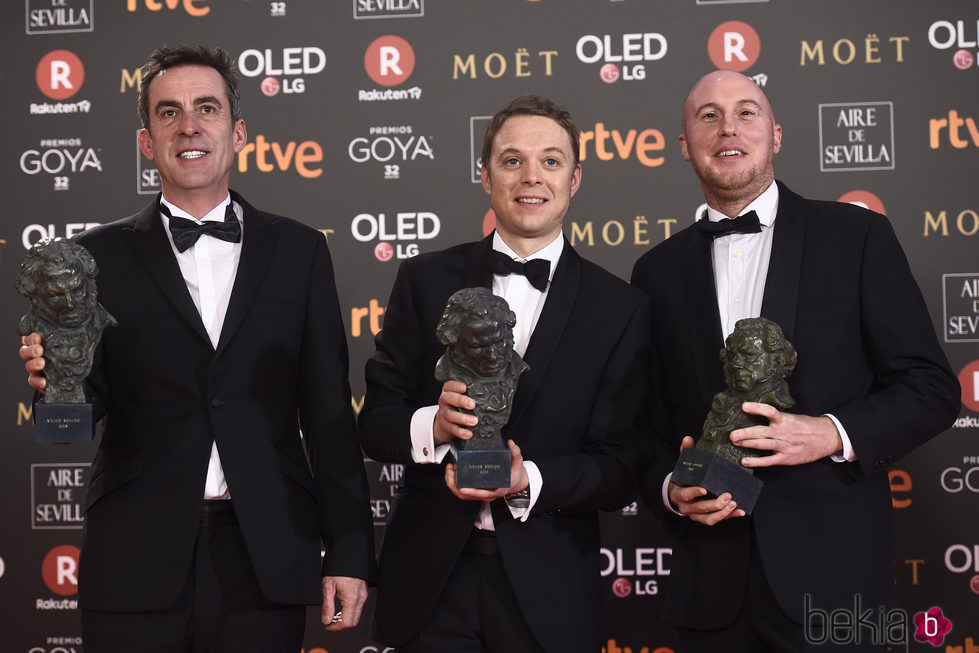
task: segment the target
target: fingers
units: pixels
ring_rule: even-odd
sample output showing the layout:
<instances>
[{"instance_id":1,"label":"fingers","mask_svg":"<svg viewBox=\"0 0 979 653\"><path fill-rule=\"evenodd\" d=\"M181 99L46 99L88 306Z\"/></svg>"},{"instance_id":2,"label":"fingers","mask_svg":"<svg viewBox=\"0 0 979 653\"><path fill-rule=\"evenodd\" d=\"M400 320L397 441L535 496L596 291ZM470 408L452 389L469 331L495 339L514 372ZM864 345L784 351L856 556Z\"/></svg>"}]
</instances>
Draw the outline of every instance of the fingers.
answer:
<instances>
[{"instance_id":1,"label":"fingers","mask_svg":"<svg viewBox=\"0 0 979 653\"><path fill-rule=\"evenodd\" d=\"M712 525L729 518L744 516L745 512L738 508L730 493L724 493L714 499L705 499L708 490L698 486L686 487L681 487L671 483L669 491L670 500L677 506L678 511L694 521L707 525Z\"/></svg>"},{"instance_id":2,"label":"fingers","mask_svg":"<svg viewBox=\"0 0 979 653\"><path fill-rule=\"evenodd\" d=\"M448 381L443 384L443 389L438 401L438 407L433 424L433 432L435 443L440 444L456 439L468 439L472 437L472 433L469 429L479 421L475 416L462 412L461 409L470 410L475 409L475 402L472 398L465 395L466 384L456 381Z\"/></svg>"},{"instance_id":3,"label":"fingers","mask_svg":"<svg viewBox=\"0 0 979 653\"><path fill-rule=\"evenodd\" d=\"M694 438L690 436L685 436L681 442L681 450L694 448L695 442Z\"/></svg>"},{"instance_id":4,"label":"fingers","mask_svg":"<svg viewBox=\"0 0 979 653\"><path fill-rule=\"evenodd\" d=\"M482 502L494 500L511 492L511 488L495 488L491 489L469 488L459 488L457 485L457 465L454 463L449 463L446 467L444 478L445 478L446 485L453 495L462 500L471 501L478 501ZM511 468L511 475L513 475L513 468Z\"/></svg>"}]
</instances>

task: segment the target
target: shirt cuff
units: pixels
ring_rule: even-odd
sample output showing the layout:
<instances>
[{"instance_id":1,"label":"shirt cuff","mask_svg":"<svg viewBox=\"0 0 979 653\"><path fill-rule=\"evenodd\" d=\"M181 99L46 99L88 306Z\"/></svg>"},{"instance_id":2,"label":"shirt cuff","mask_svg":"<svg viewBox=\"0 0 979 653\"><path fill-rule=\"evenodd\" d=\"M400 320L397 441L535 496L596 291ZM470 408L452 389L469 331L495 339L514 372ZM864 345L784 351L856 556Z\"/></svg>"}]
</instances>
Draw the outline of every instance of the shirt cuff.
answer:
<instances>
[{"instance_id":1,"label":"shirt cuff","mask_svg":"<svg viewBox=\"0 0 979 653\"><path fill-rule=\"evenodd\" d=\"M670 482L671 482L672 472L665 477L662 487L662 493L663 503L667 510L679 516L683 517L684 515L675 509L669 499L668 491Z\"/></svg>"},{"instance_id":2,"label":"shirt cuff","mask_svg":"<svg viewBox=\"0 0 979 653\"><path fill-rule=\"evenodd\" d=\"M411 454L414 463L441 463L444 458L450 450L450 445L446 443L435 446L433 428L434 419L438 409L437 405L418 408L412 416L410 424Z\"/></svg>"},{"instance_id":3,"label":"shirt cuff","mask_svg":"<svg viewBox=\"0 0 979 653\"><path fill-rule=\"evenodd\" d=\"M831 414L824 414L833 421L841 437L843 448L842 455L835 454L830 456L834 462L855 462L857 458L856 452L853 450L851 442L845 429L836 417Z\"/></svg>"},{"instance_id":4,"label":"shirt cuff","mask_svg":"<svg viewBox=\"0 0 979 653\"><path fill-rule=\"evenodd\" d=\"M525 508L515 508L507 504L512 516L519 521L524 522L528 519L542 488L542 477L536 464L531 461L524 460L523 465L528 476L529 484L528 488L530 496L529 505Z\"/></svg>"}]
</instances>

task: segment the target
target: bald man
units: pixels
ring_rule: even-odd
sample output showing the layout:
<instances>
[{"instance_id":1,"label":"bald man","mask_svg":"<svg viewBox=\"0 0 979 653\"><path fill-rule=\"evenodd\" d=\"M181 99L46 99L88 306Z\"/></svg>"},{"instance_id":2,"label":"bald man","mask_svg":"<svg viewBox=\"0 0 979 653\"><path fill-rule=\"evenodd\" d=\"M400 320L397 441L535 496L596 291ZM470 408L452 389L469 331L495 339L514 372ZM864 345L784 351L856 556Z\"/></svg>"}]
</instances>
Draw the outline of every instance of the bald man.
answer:
<instances>
[{"instance_id":1,"label":"bald man","mask_svg":"<svg viewBox=\"0 0 979 653\"><path fill-rule=\"evenodd\" d=\"M840 608L854 612L854 623L866 611L893 608L891 507L887 471L896 460L950 426L959 410L959 388L936 337L929 314L895 234L884 216L853 205L803 199L774 178L773 160L781 148L782 129L764 92L745 75L717 70L699 79L687 98L682 119L681 152L699 177L708 208L696 223L649 251L636 262L632 282L652 297L655 307L653 377L657 457L644 483L643 498L663 516L674 535L674 559L665 617L677 627L680 651L882 651L891 634L857 626L849 630L828 630L828 614ZM765 404L745 402L742 411L767 418L769 424L733 431L732 442L770 455L742 460L765 485L750 517L725 492L714 497L701 487L680 487L669 480L679 449L690 447L725 379L716 355L739 319L760 316L777 322L798 351L798 364L789 381L796 403L790 414Z\"/></svg>"}]
</instances>

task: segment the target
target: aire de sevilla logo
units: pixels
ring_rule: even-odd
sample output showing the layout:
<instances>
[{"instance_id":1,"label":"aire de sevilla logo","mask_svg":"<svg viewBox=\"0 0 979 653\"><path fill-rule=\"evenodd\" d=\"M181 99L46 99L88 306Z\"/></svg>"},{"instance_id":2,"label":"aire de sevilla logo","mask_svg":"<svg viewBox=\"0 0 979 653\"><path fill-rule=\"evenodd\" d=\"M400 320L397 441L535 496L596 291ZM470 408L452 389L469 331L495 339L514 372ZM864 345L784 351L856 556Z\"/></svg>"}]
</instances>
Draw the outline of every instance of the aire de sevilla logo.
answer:
<instances>
[{"instance_id":1,"label":"aire de sevilla logo","mask_svg":"<svg viewBox=\"0 0 979 653\"><path fill-rule=\"evenodd\" d=\"M383 86L396 86L407 80L414 71L415 61L415 54L410 44L404 39L395 35L384 35L374 40L368 47L364 56L364 66L369 77L376 83Z\"/></svg>"},{"instance_id":2,"label":"aire de sevilla logo","mask_svg":"<svg viewBox=\"0 0 979 653\"><path fill-rule=\"evenodd\" d=\"M36 82L38 87L45 96L53 100L65 100L75 95L80 89L84 81L85 75L84 67L80 58L72 52L67 50L55 50L45 55L38 63L35 73Z\"/></svg>"}]
</instances>

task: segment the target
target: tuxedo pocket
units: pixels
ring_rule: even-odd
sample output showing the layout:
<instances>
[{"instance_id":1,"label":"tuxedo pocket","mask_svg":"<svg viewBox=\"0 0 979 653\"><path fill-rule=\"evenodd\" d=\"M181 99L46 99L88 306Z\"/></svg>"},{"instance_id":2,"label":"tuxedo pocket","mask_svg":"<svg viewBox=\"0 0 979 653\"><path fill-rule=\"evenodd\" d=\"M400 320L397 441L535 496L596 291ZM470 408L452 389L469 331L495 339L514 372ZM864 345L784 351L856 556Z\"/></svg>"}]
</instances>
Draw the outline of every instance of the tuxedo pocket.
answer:
<instances>
[{"instance_id":1,"label":"tuxedo pocket","mask_svg":"<svg viewBox=\"0 0 979 653\"><path fill-rule=\"evenodd\" d=\"M86 494L84 507L86 512L103 497L111 493L140 476L142 472L142 450L139 449L116 459L96 470L89 482Z\"/></svg>"}]
</instances>

